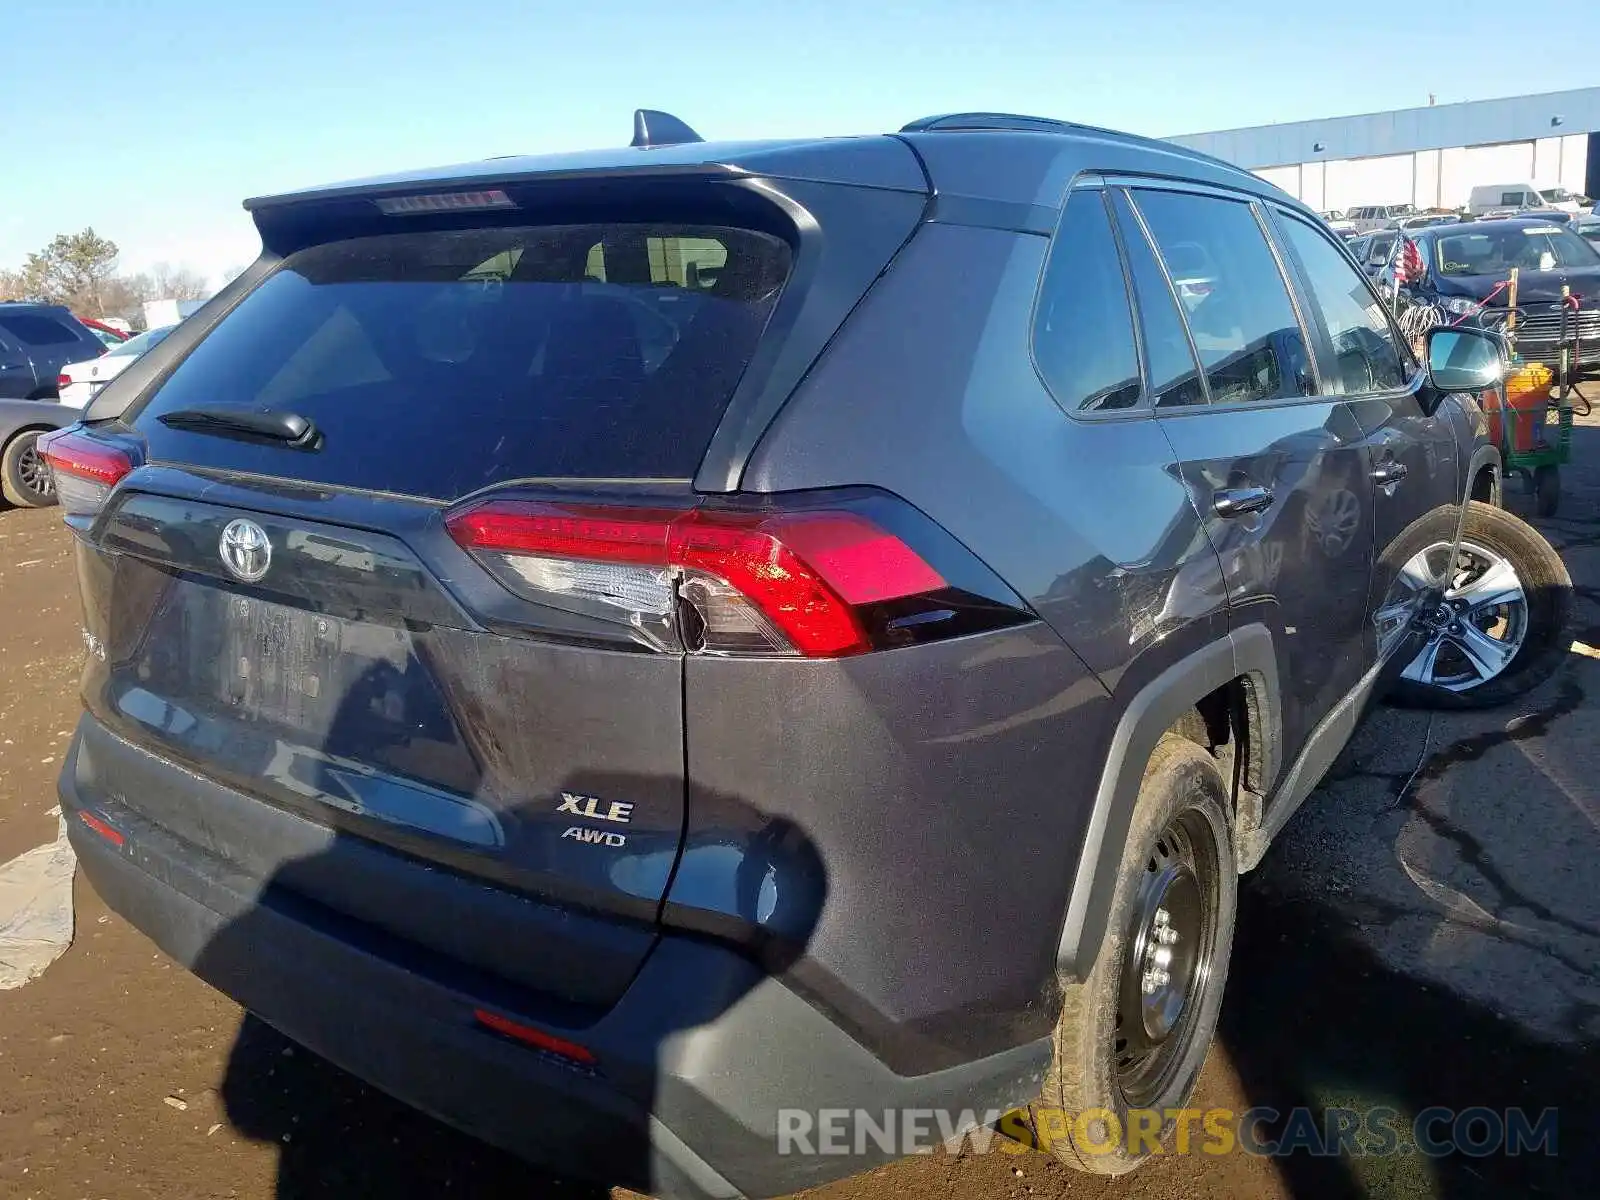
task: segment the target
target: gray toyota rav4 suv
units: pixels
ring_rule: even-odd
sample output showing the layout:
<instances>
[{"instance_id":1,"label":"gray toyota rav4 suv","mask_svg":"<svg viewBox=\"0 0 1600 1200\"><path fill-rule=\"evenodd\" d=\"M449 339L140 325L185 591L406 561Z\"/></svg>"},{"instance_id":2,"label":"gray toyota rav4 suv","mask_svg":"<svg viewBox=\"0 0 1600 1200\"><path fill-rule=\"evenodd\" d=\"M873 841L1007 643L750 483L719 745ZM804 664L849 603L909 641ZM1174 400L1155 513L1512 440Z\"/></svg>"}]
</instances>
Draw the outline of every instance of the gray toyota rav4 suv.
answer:
<instances>
[{"instance_id":1,"label":"gray toyota rav4 suv","mask_svg":"<svg viewBox=\"0 0 1600 1200\"><path fill-rule=\"evenodd\" d=\"M1553 669L1568 581L1547 544L1496 506L1498 466L1475 395L1501 377L1500 343L1480 331L1436 330L1420 364L1337 239L1310 210L1247 172L1170 145L1049 120L977 113L920 120L891 136L711 145L663 114L641 113L626 150L495 160L251 200L262 257L44 446L75 541L85 614L84 712L59 781L76 851L98 892L171 955L299 1042L430 1114L558 1169L667 1195L770 1196L851 1172L908 1149L889 1137L819 1139L824 1110L949 1110L953 1128L1008 1112L1002 1127L1087 1170L1125 1171L1150 1147L1114 1136L1133 1114L1182 1105L1207 1054L1227 972L1238 886L1380 693L1454 705L1503 701Z\"/></svg>"}]
</instances>

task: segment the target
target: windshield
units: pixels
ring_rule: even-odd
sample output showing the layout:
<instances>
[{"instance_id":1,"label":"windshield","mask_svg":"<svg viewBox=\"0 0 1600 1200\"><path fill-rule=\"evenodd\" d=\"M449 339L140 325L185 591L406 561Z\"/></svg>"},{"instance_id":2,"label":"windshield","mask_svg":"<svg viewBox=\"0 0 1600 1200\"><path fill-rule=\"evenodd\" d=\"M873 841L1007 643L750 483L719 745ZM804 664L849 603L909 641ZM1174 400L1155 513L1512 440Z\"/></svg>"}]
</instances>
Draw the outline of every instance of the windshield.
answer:
<instances>
[{"instance_id":1,"label":"windshield","mask_svg":"<svg viewBox=\"0 0 1600 1200\"><path fill-rule=\"evenodd\" d=\"M1494 275L1506 273L1514 267L1524 271L1537 271L1600 266L1600 254L1585 240L1562 228L1551 225L1507 225L1502 227L1481 229L1440 238L1436 249L1437 269L1444 276Z\"/></svg>"},{"instance_id":2,"label":"windshield","mask_svg":"<svg viewBox=\"0 0 1600 1200\"><path fill-rule=\"evenodd\" d=\"M138 357L164 340L177 326L168 326L145 332L113 346L109 356L120 357Z\"/></svg>"}]
</instances>

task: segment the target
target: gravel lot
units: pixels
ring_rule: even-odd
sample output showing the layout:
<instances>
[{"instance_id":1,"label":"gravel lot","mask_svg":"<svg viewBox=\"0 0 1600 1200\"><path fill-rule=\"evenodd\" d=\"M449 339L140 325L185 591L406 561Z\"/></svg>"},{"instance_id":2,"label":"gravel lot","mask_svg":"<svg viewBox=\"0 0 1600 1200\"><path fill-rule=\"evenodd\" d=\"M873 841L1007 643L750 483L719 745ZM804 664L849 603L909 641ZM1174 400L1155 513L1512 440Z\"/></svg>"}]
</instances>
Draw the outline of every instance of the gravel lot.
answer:
<instances>
[{"instance_id":1,"label":"gravel lot","mask_svg":"<svg viewBox=\"0 0 1600 1200\"><path fill-rule=\"evenodd\" d=\"M1116 1184L1076 1176L1037 1156L933 1155L810 1193L814 1197L1216 1197L1593 1195L1597 1167L1595 1077L1600 1064L1600 915L1589 873L1600 849L1600 711L1586 696L1600 685L1600 661L1576 651L1558 676L1514 708L1482 715L1378 711L1245 888L1220 1042L1208 1066L1199 1102L1234 1108L1389 1105L1410 1115L1430 1106L1559 1108L1559 1155L1353 1158L1170 1157ZM64 1200L86 1197L604 1197L606 1189L563 1184L385 1099L268 1030L156 952L79 881L75 945L36 982L0 995L0 1196ZM0 864L54 836L54 777L77 712L78 612L67 537L55 512L0 512ZM1564 552L1578 588L1578 642L1600 646L1600 421L1581 428L1561 518L1541 524Z\"/></svg>"}]
</instances>

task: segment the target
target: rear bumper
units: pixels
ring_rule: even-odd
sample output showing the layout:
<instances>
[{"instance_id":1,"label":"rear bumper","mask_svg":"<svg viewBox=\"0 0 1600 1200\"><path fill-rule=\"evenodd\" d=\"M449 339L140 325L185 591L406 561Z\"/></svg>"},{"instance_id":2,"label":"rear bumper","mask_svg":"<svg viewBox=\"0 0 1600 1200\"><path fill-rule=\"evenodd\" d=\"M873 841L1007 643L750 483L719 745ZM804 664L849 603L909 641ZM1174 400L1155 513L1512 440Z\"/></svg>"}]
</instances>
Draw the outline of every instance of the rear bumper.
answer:
<instances>
[{"instance_id":1,"label":"rear bumper","mask_svg":"<svg viewBox=\"0 0 1600 1200\"><path fill-rule=\"evenodd\" d=\"M583 1024L563 1023L533 996L486 977L442 972L424 952L307 903L286 890L241 877L223 862L124 809L93 809L123 837L119 845L83 822L73 784L76 739L62 775L61 797L83 870L106 902L175 958L274 1027L378 1088L464 1131L569 1175L587 1177L669 1197L776 1196L869 1168L892 1156L868 1141L864 1155L778 1154L779 1110L861 1109L877 1115L887 1108L1006 1109L1036 1094L1048 1054L1047 1041L916 1078L896 1075L819 1011L740 956L711 942L662 937L619 1003ZM599 1065L590 1072L483 1030L471 1014L485 1007L589 1048Z\"/></svg>"}]
</instances>

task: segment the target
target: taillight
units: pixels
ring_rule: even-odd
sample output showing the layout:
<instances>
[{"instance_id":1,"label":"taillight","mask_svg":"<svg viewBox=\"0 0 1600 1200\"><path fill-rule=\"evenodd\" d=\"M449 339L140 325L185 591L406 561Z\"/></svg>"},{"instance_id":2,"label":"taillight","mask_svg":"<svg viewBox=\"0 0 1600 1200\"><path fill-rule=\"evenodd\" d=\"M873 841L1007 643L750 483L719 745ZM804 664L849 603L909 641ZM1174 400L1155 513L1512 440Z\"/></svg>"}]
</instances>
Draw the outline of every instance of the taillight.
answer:
<instances>
[{"instance_id":1,"label":"taillight","mask_svg":"<svg viewBox=\"0 0 1600 1200\"><path fill-rule=\"evenodd\" d=\"M70 375L63 372L58 374L57 381L56 380L58 389L65 388L71 385L73 381Z\"/></svg>"},{"instance_id":2,"label":"taillight","mask_svg":"<svg viewBox=\"0 0 1600 1200\"><path fill-rule=\"evenodd\" d=\"M786 509L703 506L685 510L578 504L565 501L502 499L477 504L447 517L450 534L511 590L538 603L620 622L655 649L723 655L845 656L1032 619L1025 606L990 572L923 517L884 496L867 503ZM915 526L904 535L890 526Z\"/></svg>"},{"instance_id":3,"label":"taillight","mask_svg":"<svg viewBox=\"0 0 1600 1200\"><path fill-rule=\"evenodd\" d=\"M94 515L101 510L116 484L133 470L134 463L127 454L96 439L71 429L47 433L38 440L37 449L51 469L58 501L67 516Z\"/></svg>"}]
</instances>

